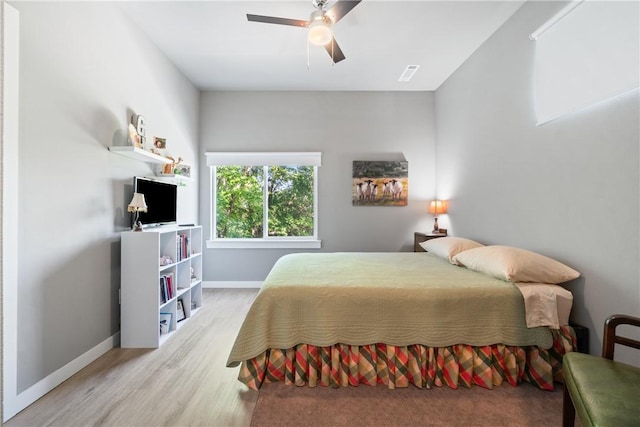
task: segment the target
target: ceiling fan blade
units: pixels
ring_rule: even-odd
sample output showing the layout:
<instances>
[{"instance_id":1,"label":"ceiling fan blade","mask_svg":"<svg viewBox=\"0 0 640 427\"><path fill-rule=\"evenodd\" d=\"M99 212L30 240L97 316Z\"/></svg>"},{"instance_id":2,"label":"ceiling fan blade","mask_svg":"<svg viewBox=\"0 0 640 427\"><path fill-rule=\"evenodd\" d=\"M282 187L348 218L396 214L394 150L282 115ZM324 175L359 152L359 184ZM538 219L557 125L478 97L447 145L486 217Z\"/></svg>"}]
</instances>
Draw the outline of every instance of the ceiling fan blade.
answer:
<instances>
[{"instance_id":1,"label":"ceiling fan blade","mask_svg":"<svg viewBox=\"0 0 640 427\"><path fill-rule=\"evenodd\" d=\"M332 56L333 62L337 63L345 59L345 55L343 53L341 49L335 40L335 38L332 38L332 41L324 46L329 55Z\"/></svg>"},{"instance_id":2,"label":"ceiling fan blade","mask_svg":"<svg viewBox=\"0 0 640 427\"><path fill-rule=\"evenodd\" d=\"M305 28L309 25L309 21L300 20L284 18L266 16L258 15L247 14L248 21L257 22L276 24L301 27Z\"/></svg>"},{"instance_id":3,"label":"ceiling fan blade","mask_svg":"<svg viewBox=\"0 0 640 427\"><path fill-rule=\"evenodd\" d=\"M326 14L335 24L356 6L362 1L360 0L340 0L329 9Z\"/></svg>"}]
</instances>

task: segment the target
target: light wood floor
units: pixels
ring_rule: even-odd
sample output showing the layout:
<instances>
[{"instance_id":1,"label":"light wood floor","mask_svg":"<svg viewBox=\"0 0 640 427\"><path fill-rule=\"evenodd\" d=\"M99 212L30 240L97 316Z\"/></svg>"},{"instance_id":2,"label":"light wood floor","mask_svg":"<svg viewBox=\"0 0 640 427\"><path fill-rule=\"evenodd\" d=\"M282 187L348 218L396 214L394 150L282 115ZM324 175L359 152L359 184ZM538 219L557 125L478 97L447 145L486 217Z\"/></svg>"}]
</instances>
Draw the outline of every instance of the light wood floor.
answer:
<instances>
[{"instance_id":1,"label":"light wood floor","mask_svg":"<svg viewBox=\"0 0 640 427\"><path fill-rule=\"evenodd\" d=\"M159 349L128 349L114 348L14 417L6 423L6 427L35 426L249 426L258 394L237 381L238 368L225 368L227 357L246 313L257 293L257 289L204 289L203 294L203 308Z\"/></svg>"}]
</instances>

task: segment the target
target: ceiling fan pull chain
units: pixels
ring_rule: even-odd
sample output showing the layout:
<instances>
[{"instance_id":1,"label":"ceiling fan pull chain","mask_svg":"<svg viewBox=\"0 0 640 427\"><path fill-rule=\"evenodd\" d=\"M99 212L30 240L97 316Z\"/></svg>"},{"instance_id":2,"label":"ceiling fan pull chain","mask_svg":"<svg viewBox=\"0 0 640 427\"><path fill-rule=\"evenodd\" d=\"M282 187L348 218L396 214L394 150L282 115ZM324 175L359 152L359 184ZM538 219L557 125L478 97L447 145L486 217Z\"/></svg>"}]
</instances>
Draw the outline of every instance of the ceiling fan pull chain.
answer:
<instances>
[{"instance_id":1,"label":"ceiling fan pull chain","mask_svg":"<svg viewBox=\"0 0 640 427\"><path fill-rule=\"evenodd\" d=\"M307 40L307 70L311 69L310 68L310 50L309 45L310 43L308 39Z\"/></svg>"}]
</instances>

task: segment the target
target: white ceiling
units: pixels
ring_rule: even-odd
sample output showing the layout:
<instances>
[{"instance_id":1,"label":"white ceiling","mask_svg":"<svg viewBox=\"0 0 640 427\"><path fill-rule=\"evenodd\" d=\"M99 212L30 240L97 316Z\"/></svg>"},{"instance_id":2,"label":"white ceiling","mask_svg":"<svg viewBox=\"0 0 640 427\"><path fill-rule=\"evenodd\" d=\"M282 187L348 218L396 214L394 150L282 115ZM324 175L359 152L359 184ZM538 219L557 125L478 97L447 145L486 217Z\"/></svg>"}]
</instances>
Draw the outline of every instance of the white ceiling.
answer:
<instances>
[{"instance_id":1,"label":"white ceiling","mask_svg":"<svg viewBox=\"0 0 640 427\"><path fill-rule=\"evenodd\" d=\"M324 48L311 45L307 56L306 29L281 25L247 22L246 13L305 20L315 9L311 0L218 1L147 1L118 3L125 12L198 88L205 90L305 90L430 91L436 89L494 32L522 5L525 1L398 1L364 0L334 26L334 36L347 58L334 65ZM411 82L397 82L406 65L421 65ZM332 0L325 9L336 3Z\"/></svg>"}]
</instances>

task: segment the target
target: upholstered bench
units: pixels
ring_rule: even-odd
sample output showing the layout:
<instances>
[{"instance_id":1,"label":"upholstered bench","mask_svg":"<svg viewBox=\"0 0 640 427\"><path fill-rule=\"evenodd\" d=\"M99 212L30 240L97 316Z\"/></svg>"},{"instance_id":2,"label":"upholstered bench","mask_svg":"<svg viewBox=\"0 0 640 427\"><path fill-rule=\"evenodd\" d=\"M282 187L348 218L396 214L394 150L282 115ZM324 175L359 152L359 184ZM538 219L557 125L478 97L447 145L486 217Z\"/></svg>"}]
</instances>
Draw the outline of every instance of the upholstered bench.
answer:
<instances>
[{"instance_id":1,"label":"upholstered bench","mask_svg":"<svg viewBox=\"0 0 640 427\"><path fill-rule=\"evenodd\" d=\"M574 427L576 411L583 427L594 426L640 426L640 368L622 363L613 360L614 348L616 343L640 349L640 341L616 335L616 326L623 324L640 327L640 318L622 315L613 315L606 320L605 327L602 358L575 352L567 353L563 359L564 388L563 405L563 427Z\"/></svg>"}]
</instances>

